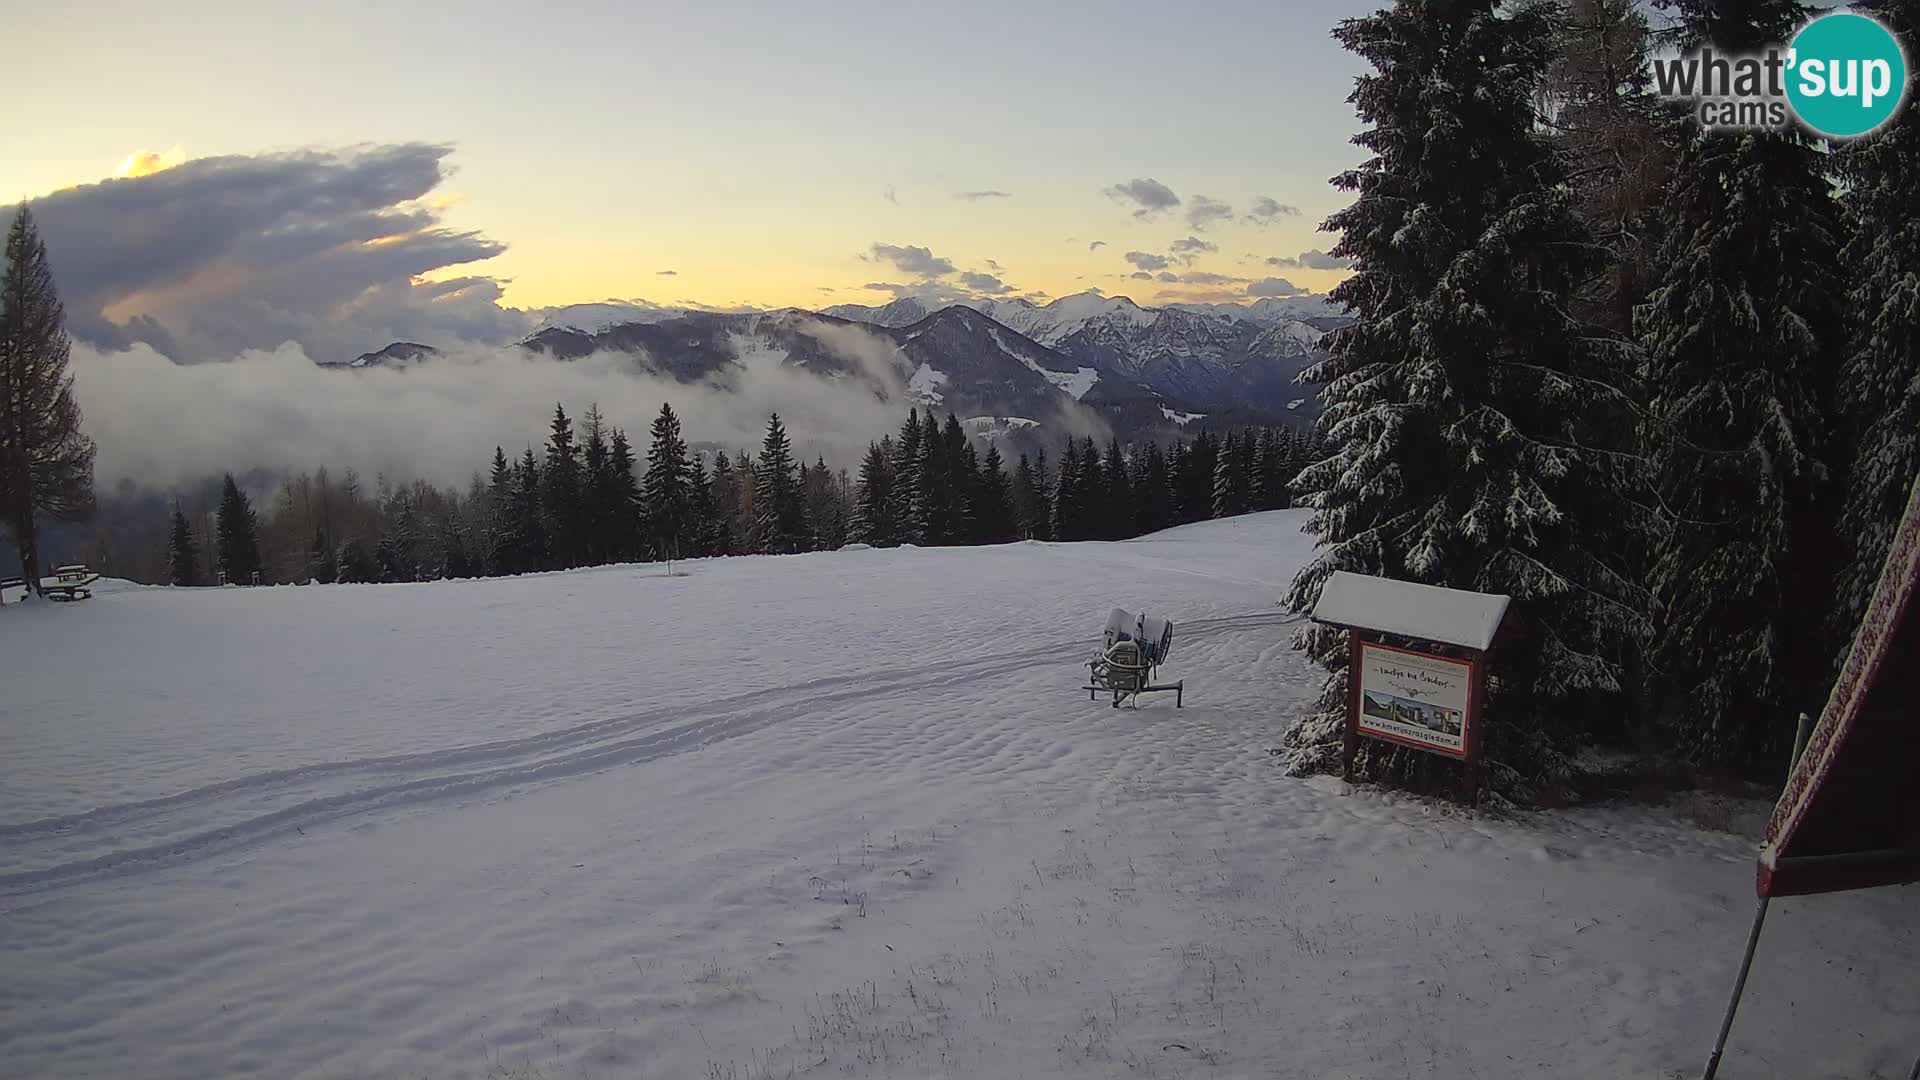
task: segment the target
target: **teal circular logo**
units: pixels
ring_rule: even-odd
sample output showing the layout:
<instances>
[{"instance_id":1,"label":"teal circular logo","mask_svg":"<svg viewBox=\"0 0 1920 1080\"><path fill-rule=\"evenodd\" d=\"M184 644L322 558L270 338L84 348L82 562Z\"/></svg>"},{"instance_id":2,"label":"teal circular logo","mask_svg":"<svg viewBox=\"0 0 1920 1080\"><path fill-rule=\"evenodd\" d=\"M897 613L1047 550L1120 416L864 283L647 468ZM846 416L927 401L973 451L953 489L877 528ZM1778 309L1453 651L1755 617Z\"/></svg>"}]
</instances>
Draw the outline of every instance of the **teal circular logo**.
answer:
<instances>
[{"instance_id":1,"label":"teal circular logo","mask_svg":"<svg viewBox=\"0 0 1920 1080\"><path fill-rule=\"evenodd\" d=\"M1834 13L1815 19L1802 29L1790 44L1786 91L1789 102L1802 122L1818 133L1839 139L1869 134L1892 118L1907 93L1908 70L1904 52L1897 38L1876 19L1852 13Z\"/></svg>"}]
</instances>

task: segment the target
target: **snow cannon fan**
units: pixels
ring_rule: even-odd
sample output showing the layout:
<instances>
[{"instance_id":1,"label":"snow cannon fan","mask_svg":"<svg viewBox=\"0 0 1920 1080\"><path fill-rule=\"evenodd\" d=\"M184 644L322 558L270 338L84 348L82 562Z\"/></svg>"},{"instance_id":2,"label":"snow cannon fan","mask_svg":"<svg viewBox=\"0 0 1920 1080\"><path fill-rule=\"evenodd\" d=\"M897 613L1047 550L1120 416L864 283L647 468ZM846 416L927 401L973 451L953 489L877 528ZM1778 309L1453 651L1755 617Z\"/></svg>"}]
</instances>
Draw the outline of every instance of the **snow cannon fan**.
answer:
<instances>
[{"instance_id":1,"label":"snow cannon fan","mask_svg":"<svg viewBox=\"0 0 1920 1080\"><path fill-rule=\"evenodd\" d=\"M1131 699L1137 708L1139 694L1170 691L1176 693L1176 707L1183 707L1183 680L1170 685L1153 685L1152 679L1170 651L1173 634L1172 622L1162 617L1132 614L1116 607L1107 618L1100 654L1090 662L1090 701L1103 692L1112 694L1112 707L1118 708L1122 701Z\"/></svg>"}]
</instances>

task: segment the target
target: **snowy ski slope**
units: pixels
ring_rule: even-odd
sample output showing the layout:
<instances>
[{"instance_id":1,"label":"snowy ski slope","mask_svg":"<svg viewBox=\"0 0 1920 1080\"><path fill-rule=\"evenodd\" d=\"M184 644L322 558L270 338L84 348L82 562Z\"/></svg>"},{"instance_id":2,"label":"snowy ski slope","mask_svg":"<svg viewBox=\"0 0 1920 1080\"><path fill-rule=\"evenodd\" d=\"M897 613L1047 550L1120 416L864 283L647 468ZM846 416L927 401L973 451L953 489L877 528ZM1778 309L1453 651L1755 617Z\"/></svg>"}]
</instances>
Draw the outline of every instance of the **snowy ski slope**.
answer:
<instances>
[{"instance_id":1,"label":"snowy ski slope","mask_svg":"<svg viewBox=\"0 0 1920 1080\"><path fill-rule=\"evenodd\" d=\"M1287 780L1265 752L1320 680L1295 652L1278 597L1311 548L1293 511L1190 526L1128 543L846 552L690 562L681 578L649 566L422 585L207 590L119 589L80 604L0 607L0 1076L28 1077L1201 1076L1402 1077L1664 1076L1695 1068L1711 1035L1751 909L1752 839L1699 827L1678 808L1609 808L1499 820L1325 780ZM1906 888L1777 904L1723 1076L1894 1077L1920 1048L1920 908ZM1188 679L1187 708L1157 699L1117 712L1077 691L1092 643L1111 606L1168 615L1179 624L1168 676Z\"/></svg>"}]
</instances>

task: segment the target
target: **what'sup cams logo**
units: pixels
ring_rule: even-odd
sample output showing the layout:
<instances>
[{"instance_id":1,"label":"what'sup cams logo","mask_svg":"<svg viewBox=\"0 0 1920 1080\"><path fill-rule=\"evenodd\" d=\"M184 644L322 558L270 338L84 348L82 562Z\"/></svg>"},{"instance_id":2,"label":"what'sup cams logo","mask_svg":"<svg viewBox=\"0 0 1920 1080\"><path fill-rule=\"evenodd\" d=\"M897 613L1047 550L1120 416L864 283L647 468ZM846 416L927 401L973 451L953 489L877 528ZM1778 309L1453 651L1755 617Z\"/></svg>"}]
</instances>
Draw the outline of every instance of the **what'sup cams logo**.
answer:
<instances>
[{"instance_id":1,"label":"what'sup cams logo","mask_svg":"<svg viewBox=\"0 0 1920 1080\"><path fill-rule=\"evenodd\" d=\"M1816 135L1840 139L1870 135L1895 117L1908 95L1907 56L1898 38L1877 19L1849 12L1833 12L1810 21L1787 45L1771 47L1759 54L1727 55L1708 48L1680 56L1653 59L1656 89L1664 97L1691 102L1696 119L1704 128L1725 130L1784 129L1794 119Z\"/></svg>"}]
</instances>

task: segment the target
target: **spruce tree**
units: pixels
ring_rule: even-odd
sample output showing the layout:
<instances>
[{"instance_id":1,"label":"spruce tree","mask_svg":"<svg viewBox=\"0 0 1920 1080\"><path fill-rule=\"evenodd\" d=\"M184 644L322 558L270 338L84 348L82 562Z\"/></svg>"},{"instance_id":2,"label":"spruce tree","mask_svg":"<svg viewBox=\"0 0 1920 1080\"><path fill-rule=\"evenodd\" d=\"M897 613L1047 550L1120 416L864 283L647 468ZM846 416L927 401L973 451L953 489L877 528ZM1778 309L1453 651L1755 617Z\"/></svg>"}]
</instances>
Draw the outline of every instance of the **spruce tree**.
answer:
<instances>
[{"instance_id":1,"label":"spruce tree","mask_svg":"<svg viewBox=\"0 0 1920 1080\"><path fill-rule=\"evenodd\" d=\"M908 530L917 536L917 542L928 547L948 544L949 507L952 493L948 482L945 446L931 412L925 417L918 441L919 455L915 470L915 483L910 511Z\"/></svg>"},{"instance_id":2,"label":"spruce tree","mask_svg":"<svg viewBox=\"0 0 1920 1080\"><path fill-rule=\"evenodd\" d=\"M924 529L919 514L923 509L920 485L922 431L917 410L911 410L895 444L892 465L890 497L892 501L891 513L899 543L918 544L923 541Z\"/></svg>"},{"instance_id":3,"label":"spruce tree","mask_svg":"<svg viewBox=\"0 0 1920 1080\"><path fill-rule=\"evenodd\" d=\"M791 553L802 549L806 536L805 510L788 437L778 415L774 413L770 417L759 461L755 467L755 550L761 553Z\"/></svg>"},{"instance_id":4,"label":"spruce tree","mask_svg":"<svg viewBox=\"0 0 1920 1080\"><path fill-rule=\"evenodd\" d=\"M580 460L571 422L561 405L557 403L547 442L542 494L549 554L555 567L568 568L579 565L583 558L582 544L584 519Z\"/></svg>"},{"instance_id":5,"label":"spruce tree","mask_svg":"<svg viewBox=\"0 0 1920 1080\"><path fill-rule=\"evenodd\" d=\"M1055 539L1053 528L1053 475L1048 465L1046 452L1043 448L1036 451L1033 469L1034 500L1033 511L1029 519L1029 526L1033 531L1032 539L1047 541Z\"/></svg>"},{"instance_id":6,"label":"spruce tree","mask_svg":"<svg viewBox=\"0 0 1920 1080\"><path fill-rule=\"evenodd\" d=\"M649 529L649 540L656 558L669 561L683 556L697 539L693 532L691 473L687 446L682 436L680 423L670 404L664 402L652 425L648 464L642 487L644 515Z\"/></svg>"},{"instance_id":7,"label":"spruce tree","mask_svg":"<svg viewBox=\"0 0 1920 1080\"><path fill-rule=\"evenodd\" d=\"M1082 503L1079 472L1080 460L1075 443L1070 439L1062 452L1054 485L1051 526L1053 537L1061 541L1075 541L1083 539L1079 514Z\"/></svg>"},{"instance_id":8,"label":"spruce tree","mask_svg":"<svg viewBox=\"0 0 1920 1080\"><path fill-rule=\"evenodd\" d=\"M634 561L643 557L642 509L643 495L638 474L636 458L630 442L623 429L615 428L609 449L609 471L612 488L607 511L612 515L611 542L615 560Z\"/></svg>"},{"instance_id":9,"label":"spruce tree","mask_svg":"<svg viewBox=\"0 0 1920 1080\"><path fill-rule=\"evenodd\" d=\"M1920 215L1920 109L1910 100L1885 128L1848 145L1837 155L1855 227L1842 263L1855 271L1850 300L1852 331L1840 377L1840 412L1854 448L1847 475L1838 531L1843 548L1831 636L1837 661L1843 659L1874 591L1909 494L1920 473ZM1906 42L1920 41L1920 0L1866 0L1855 9L1876 16Z\"/></svg>"},{"instance_id":10,"label":"spruce tree","mask_svg":"<svg viewBox=\"0 0 1920 1080\"><path fill-rule=\"evenodd\" d=\"M715 530L713 518L710 512L711 489L704 458L699 453L691 454L687 494L687 555L704 557L714 554Z\"/></svg>"},{"instance_id":11,"label":"spruce tree","mask_svg":"<svg viewBox=\"0 0 1920 1080\"><path fill-rule=\"evenodd\" d=\"M1135 534L1133 530L1134 498L1127 463L1118 437L1114 436L1110 440L1102 467L1103 487L1099 494L1104 535L1107 539L1123 539Z\"/></svg>"},{"instance_id":12,"label":"spruce tree","mask_svg":"<svg viewBox=\"0 0 1920 1080\"><path fill-rule=\"evenodd\" d=\"M997 445L990 443L980 466L975 488L977 495L975 510L977 534L981 542L989 544L1005 543L1017 538L1014 527L1009 482Z\"/></svg>"},{"instance_id":13,"label":"spruce tree","mask_svg":"<svg viewBox=\"0 0 1920 1080\"><path fill-rule=\"evenodd\" d=\"M609 446L603 418L595 402L583 419L585 439L583 448L582 551L586 564L597 565L612 561L612 534L615 528L615 507L616 493Z\"/></svg>"},{"instance_id":14,"label":"spruce tree","mask_svg":"<svg viewBox=\"0 0 1920 1080\"><path fill-rule=\"evenodd\" d=\"M740 536L738 528L740 497L740 478L725 450L721 450L716 455L708 491L708 514L710 522L712 552L719 557L740 553Z\"/></svg>"},{"instance_id":15,"label":"spruce tree","mask_svg":"<svg viewBox=\"0 0 1920 1080\"><path fill-rule=\"evenodd\" d=\"M1172 499L1166 461L1157 442L1149 441L1140 455L1141 462L1134 487L1135 509L1135 527L1138 534L1158 532L1168 527L1172 519Z\"/></svg>"},{"instance_id":16,"label":"spruce tree","mask_svg":"<svg viewBox=\"0 0 1920 1080\"><path fill-rule=\"evenodd\" d=\"M853 534L856 541L878 547L892 546L897 540L892 495L892 465L878 443L871 443L861 466L856 496Z\"/></svg>"},{"instance_id":17,"label":"spruce tree","mask_svg":"<svg viewBox=\"0 0 1920 1080\"><path fill-rule=\"evenodd\" d=\"M1039 500L1032 462L1026 454L1022 453L1017 461L1011 481L1010 500L1016 539L1035 539Z\"/></svg>"},{"instance_id":18,"label":"spruce tree","mask_svg":"<svg viewBox=\"0 0 1920 1080\"><path fill-rule=\"evenodd\" d=\"M1247 512L1245 473L1242 465L1243 441L1239 435L1230 432L1222 444L1217 457L1214 480L1212 517L1219 518L1235 516Z\"/></svg>"},{"instance_id":19,"label":"spruce tree","mask_svg":"<svg viewBox=\"0 0 1920 1080\"><path fill-rule=\"evenodd\" d=\"M1652 660L1664 714L1684 747L1697 760L1748 767L1785 766L1799 711L1818 712L1827 693L1833 649L1817 613L1830 609L1836 559L1830 526L1838 507L1828 461L1834 450L1828 423L1842 348L1840 221L1820 154L1798 131L1697 132L1684 147L1665 199L1660 271L1636 322L1649 370L1649 462L1669 525L1653 548L1650 582L1660 615ZM1807 12L1792 0L1756 0L1737 6L1718 0L1670 0L1681 13L1682 48L1709 45L1724 55L1749 53L1790 36Z\"/></svg>"},{"instance_id":20,"label":"spruce tree","mask_svg":"<svg viewBox=\"0 0 1920 1080\"><path fill-rule=\"evenodd\" d=\"M379 580L381 568L363 541L354 536L343 543L336 557L339 568L338 581L345 583L367 583Z\"/></svg>"},{"instance_id":21,"label":"spruce tree","mask_svg":"<svg viewBox=\"0 0 1920 1080\"><path fill-rule=\"evenodd\" d=\"M55 287L45 246L24 202L14 217L5 242L4 272L0 274L0 520L15 541L28 591L38 595L42 587L37 523L40 516L63 522L88 519L94 508L93 479L95 444L80 430L81 412L73 394L73 377L68 371L70 342L64 328L64 312Z\"/></svg>"},{"instance_id":22,"label":"spruce tree","mask_svg":"<svg viewBox=\"0 0 1920 1080\"><path fill-rule=\"evenodd\" d=\"M1328 357L1301 377L1324 385L1322 426L1333 453L1298 477L1320 553L1296 578L1288 598L1294 611L1311 611L1329 574L1342 570L1511 597L1509 639L1493 659L1493 698L1482 716L1498 784L1517 794L1565 781L1564 737L1589 728L1619 704L1621 660L1643 633L1644 602L1612 558L1619 528L1635 519L1619 450L1625 448L1632 403L1617 389L1632 356L1569 314L1571 288L1590 271L1595 248L1571 205L1560 157L1537 133L1536 93L1553 54L1554 14L1540 5L1503 6L1494 0L1400 1L1384 11L1339 23L1334 36L1374 69L1358 78L1352 99L1366 128L1355 140L1373 156L1334 181L1358 197L1322 227L1343 237L1332 253L1354 259L1355 273L1333 293L1357 318L1331 334ZM1311 656L1332 671L1316 711L1288 735L1295 771L1337 762L1348 699L1346 632L1317 627L1304 635ZM1362 773L1404 778L1416 755L1369 745L1358 762Z\"/></svg>"},{"instance_id":23,"label":"spruce tree","mask_svg":"<svg viewBox=\"0 0 1920 1080\"><path fill-rule=\"evenodd\" d=\"M200 584L199 553L188 519L177 502L172 511L172 526L167 552L169 583L176 586L194 586Z\"/></svg>"},{"instance_id":24,"label":"spruce tree","mask_svg":"<svg viewBox=\"0 0 1920 1080\"><path fill-rule=\"evenodd\" d=\"M261 570L259 550L257 517L247 496L239 488L232 474L224 475L216 526L219 563L226 580L229 584L245 585L253 583L253 575Z\"/></svg>"},{"instance_id":25,"label":"spruce tree","mask_svg":"<svg viewBox=\"0 0 1920 1080\"><path fill-rule=\"evenodd\" d=\"M543 479L531 446L526 449L516 472L516 488L511 502L521 544L521 563L516 572L528 572L551 568L554 564L549 552L546 518L543 505Z\"/></svg>"}]
</instances>

